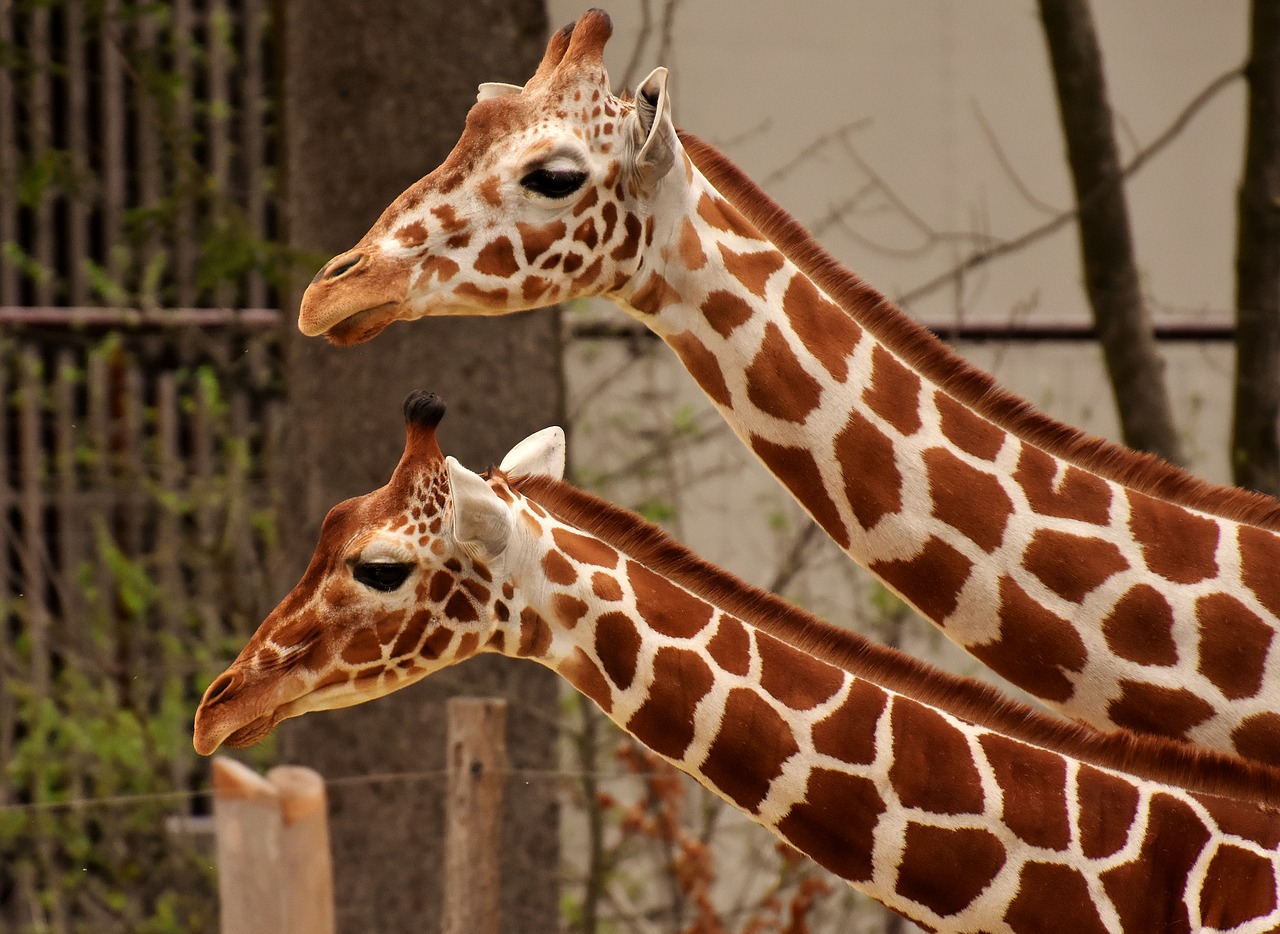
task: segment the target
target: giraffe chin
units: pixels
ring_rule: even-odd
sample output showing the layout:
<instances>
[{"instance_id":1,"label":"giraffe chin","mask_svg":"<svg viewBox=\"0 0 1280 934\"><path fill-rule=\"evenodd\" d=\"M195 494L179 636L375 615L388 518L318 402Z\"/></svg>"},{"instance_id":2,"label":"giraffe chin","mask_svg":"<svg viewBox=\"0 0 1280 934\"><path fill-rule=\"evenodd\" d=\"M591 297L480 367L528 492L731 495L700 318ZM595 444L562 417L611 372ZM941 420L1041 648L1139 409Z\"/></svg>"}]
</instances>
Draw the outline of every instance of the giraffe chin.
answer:
<instances>
[{"instance_id":1,"label":"giraffe chin","mask_svg":"<svg viewBox=\"0 0 1280 934\"><path fill-rule=\"evenodd\" d=\"M381 305L359 311L346 317L328 328L323 335L328 342L337 346L351 346L370 341L398 318L399 302L388 302Z\"/></svg>"},{"instance_id":2,"label":"giraffe chin","mask_svg":"<svg viewBox=\"0 0 1280 934\"><path fill-rule=\"evenodd\" d=\"M220 745L232 748L241 748L253 745L266 738L270 734L281 718L275 713L262 716L239 728L223 739Z\"/></svg>"}]
</instances>

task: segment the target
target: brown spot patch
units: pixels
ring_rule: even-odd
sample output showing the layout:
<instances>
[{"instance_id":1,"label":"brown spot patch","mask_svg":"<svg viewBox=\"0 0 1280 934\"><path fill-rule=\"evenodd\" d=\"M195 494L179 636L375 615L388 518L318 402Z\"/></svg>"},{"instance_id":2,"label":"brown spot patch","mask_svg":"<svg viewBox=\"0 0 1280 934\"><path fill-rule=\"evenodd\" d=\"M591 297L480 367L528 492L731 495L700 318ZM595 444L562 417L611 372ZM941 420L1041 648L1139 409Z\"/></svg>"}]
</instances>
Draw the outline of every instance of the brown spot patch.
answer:
<instances>
[{"instance_id":1,"label":"brown spot patch","mask_svg":"<svg viewBox=\"0 0 1280 934\"><path fill-rule=\"evenodd\" d=\"M871 383L863 390L863 401L877 414L905 436L910 436L920 429L922 423L919 411L919 395L921 383L919 376L903 364L881 344L875 344L872 353L872 370Z\"/></svg>"},{"instance_id":2,"label":"brown spot patch","mask_svg":"<svg viewBox=\"0 0 1280 934\"><path fill-rule=\"evenodd\" d=\"M979 742L991 766L1002 792L1002 819L1006 826L1020 838L1032 846L1058 851L1065 851L1071 840L1071 834L1066 795L1066 762L1062 756L994 733L987 733L979 736Z\"/></svg>"},{"instance_id":3,"label":"brown spot patch","mask_svg":"<svg viewBox=\"0 0 1280 934\"><path fill-rule=\"evenodd\" d=\"M697 209L698 215L709 225L720 230L737 234L743 237L758 240L763 239L758 230L730 203L722 199L715 199L705 191L700 197Z\"/></svg>"},{"instance_id":4,"label":"brown spot patch","mask_svg":"<svg viewBox=\"0 0 1280 934\"><path fill-rule=\"evenodd\" d=\"M919 702L900 696L893 698L890 714L893 745L889 778L903 806L940 814L980 814L985 806L982 783L966 736L937 711Z\"/></svg>"},{"instance_id":5,"label":"brown spot patch","mask_svg":"<svg viewBox=\"0 0 1280 934\"><path fill-rule=\"evenodd\" d=\"M752 293L763 298L768 280L783 266L785 260L782 254L773 249L739 253L722 244L717 245L727 271Z\"/></svg>"},{"instance_id":6,"label":"brown spot patch","mask_svg":"<svg viewBox=\"0 0 1280 934\"><path fill-rule=\"evenodd\" d=\"M594 250L598 244L599 238L594 219L588 216L575 230L573 236L574 241L584 244L589 250Z\"/></svg>"},{"instance_id":7,"label":"brown spot patch","mask_svg":"<svg viewBox=\"0 0 1280 934\"><path fill-rule=\"evenodd\" d=\"M611 240L617 220L618 212L616 205L611 202L605 204L601 211L601 217L604 227L602 234L602 242L607 243Z\"/></svg>"},{"instance_id":8,"label":"brown spot patch","mask_svg":"<svg viewBox=\"0 0 1280 934\"><path fill-rule=\"evenodd\" d=\"M448 204L442 204L431 208L431 214L439 220L444 231L448 233L453 233L463 229L467 226L467 222L459 216L452 206Z\"/></svg>"},{"instance_id":9,"label":"brown spot patch","mask_svg":"<svg viewBox=\"0 0 1280 934\"><path fill-rule=\"evenodd\" d=\"M1112 490L1105 480L1073 466L1066 466L1060 475L1058 461L1041 449L1024 442L1013 477L1022 488L1031 508L1040 515L1073 519L1097 525L1108 525Z\"/></svg>"},{"instance_id":10,"label":"brown spot patch","mask_svg":"<svg viewBox=\"0 0 1280 934\"><path fill-rule=\"evenodd\" d=\"M1127 491L1130 507L1129 528L1142 549L1145 563L1152 572L1176 583L1189 584L1215 576L1218 572L1215 552L1219 537L1219 523L1209 518L1192 514L1183 508L1134 491Z\"/></svg>"},{"instance_id":11,"label":"brown spot patch","mask_svg":"<svg viewBox=\"0 0 1280 934\"><path fill-rule=\"evenodd\" d=\"M1220 846L1210 862L1200 893L1200 914L1203 925L1219 930L1232 929L1253 919L1265 917L1277 907L1277 892L1273 868L1269 859L1237 846L1227 844Z\"/></svg>"},{"instance_id":12,"label":"brown spot patch","mask_svg":"<svg viewBox=\"0 0 1280 934\"><path fill-rule=\"evenodd\" d=\"M456 590L446 603L443 611L445 616L452 620L465 623L478 621L479 615L475 605L469 597L460 590Z\"/></svg>"},{"instance_id":13,"label":"brown spot patch","mask_svg":"<svg viewBox=\"0 0 1280 934\"><path fill-rule=\"evenodd\" d=\"M480 193L483 199L491 206L496 208L501 206L503 202L501 191L501 180L497 175L493 175L484 180L479 187Z\"/></svg>"},{"instance_id":14,"label":"brown spot patch","mask_svg":"<svg viewBox=\"0 0 1280 934\"><path fill-rule=\"evenodd\" d=\"M960 450L982 460L991 461L995 460L1007 436L1004 430L985 419L944 392L935 392L934 399L940 418L940 429L943 435Z\"/></svg>"},{"instance_id":15,"label":"brown spot patch","mask_svg":"<svg viewBox=\"0 0 1280 934\"><path fill-rule=\"evenodd\" d=\"M710 622L714 609L711 605L636 562L627 561L627 575L635 597L636 609L646 624L657 632L673 638L688 639L700 632Z\"/></svg>"},{"instance_id":16,"label":"brown spot patch","mask_svg":"<svg viewBox=\"0 0 1280 934\"><path fill-rule=\"evenodd\" d=\"M1036 934L1045 930L1047 919L1051 919L1054 930L1069 931L1073 934L1106 934L1108 929L1101 919L1086 879L1079 871L1069 866L1038 862L1028 862L1023 867L1019 877L1017 893L1006 912L1004 920L1016 934Z\"/></svg>"},{"instance_id":17,"label":"brown spot patch","mask_svg":"<svg viewBox=\"0 0 1280 934\"><path fill-rule=\"evenodd\" d=\"M800 423L820 404L822 385L806 371L777 325L770 321L766 326L761 346L746 371L746 385L748 398L761 411L781 420Z\"/></svg>"},{"instance_id":18,"label":"brown spot patch","mask_svg":"<svg viewBox=\"0 0 1280 934\"><path fill-rule=\"evenodd\" d=\"M1091 766L1082 764L1077 771L1076 796L1081 817L1079 824L1081 852L1089 860L1099 860L1118 852L1126 844L1137 814L1140 799L1138 789L1130 782Z\"/></svg>"},{"instance_id":19,"label":"brown spot patch","mask_svg":"<svg viewBox=\"0 0 1280 934\"><path fill-rule=\"evenodd\" d=\"M750 669L750 638L744 625L737 618L721 614L715 634L706 647L713 659L721 669L728 673L740 676L746 676Z\"/></svg>"},{"instance_id":20,"label":"brown spot patch","mask_svg":"<svg viewBox=\"0 0 1280 934\"><path fill-rule=\"evenodd\" d=\"M1191 926L1182 898L1188 887L1188 875L1209 837L1209 833L1188 805L1166 794L1158 793L1151 798L1149 818L1140 851L1136 859L1100 874L1103 887L1115 907L1123 929L1137 931L1190 932Z\"/></svg>"},{"instance_id":21,"label":"brown spot patch","mask_svg":"<svg viewBox=\"0 0 1280 934\"><path fill-rule=\"evenodd\" d=\"M681 299L679 292L660 274L653 272L644 283L628 300L628 305L645 314L657 314L669 305L679 303Z\"/></svg>"},{"instance_id":22,"label":"brown spot patch","mask_svg":"<svg viewBox=\"0 0 1280 934\"><path fill-rule=\"evenodd\" d=\"M792 845L838 876L851 881L871 880L873 870L872 859L875 826L886 807L874 783L870 779L816 767L809 775L803 800L794 805L776 828Z\"/></svg>"},{"instance_id":23,"label":"brown spot patch","mask_svg":"<svg viewBox=\"0 0 1280 934\"><path fill-rule=\"evenodd\" d=\"M650 749L671 759L680 760L694 737L694 713L699 702L710 690L714 682L714 675L701 657L691 651L663 646L653 657L653 677L646 700L626 724L626 728Z\"/></svg>"},{"instance_id":24,"label":"brown spot patch","mask_svg":"<svg viewBox=\"0 0 1280 934\"><path fill-rule=\"evenodd\" d=\"M1199 671L1215 685L1228 699L1239 699L1256 696L1262 687L1268 653L1275 633L1263 620L1234 597L1223 593L1203 595L1196 601L1195 609L1199 632Z\"/></svg>"},{"instance_id":25,"label":"brown spot patch","mask_svg":"<svg viewBox=\"0 0 1280 934\"><path fill-rule=\"evenodd\" d=\"M1275 573L1280 564L1280 538L1273 532L1242 525L1238 527L1237 534L1243 581L1254 594L1262 605L1273 617L1280 616L1280 574Z\"/></svg>"},{"instance_id":26,"label":"brown spot patch","mask_svg":"<svg viewBox=\"0 0 1280 934\"><path fill-rule=\"evenodd\" d=\"M549 551L543 558L541 562L544 573L551 582L562 586L570 584L577 580L578 574L575 568L559 552Z\"/></svg>"},{"instance_id":27,"label":"brown spot patch","mask_svg":"<svg viewBox=\"0 0 1280 934\"><path fill-rule=\"evenodd\" d=\"M714 354L692 333L687 331L667 337L666 341L674 350L687 370L707 395L716 403L727 409L732 409L732 399L719 363Z\"/></svg>"},{"instance_id":28,"label":"brown spot patch","mask_svg":"<svg viewBox=\"0 0 1280 934\"><path fill-rule=\"evenodd\" d=\"M841 687L845 676L840 669L763 633L758 633L756 639L757 650L761 661L760 686L770 695L793 710L809 710L831 698Z\"/></svg>"},{"instance_id":29,"label":"brown spot patch","mask_svg":"<svg viewBox=\"0 0 1280 934\"><path fill-rule=\"evenodd\" d=\"M594 701L608 714L612 709L612 690L609 683L599 669L581 648L575 648L572 654L560 663L557 670L571 685Z\"/></svg>"},{"instance_id":30,"label":"brown spot patch","mask_svg":"<svg viewBox=\"0 0 1280 934\"><path fill-rule=\"evenodd\" d=\"M415 248L425 242L428 234L425 225L420 221L416 221L399 228L395 233L395 237L401 246L407 249Z\"/></svg>"},{"instance_id":31,"label":"brown spot patch","mask_svg":"<svg viewBox=\"0 0 1280 934\"><path fill-rule=\"evenodd\" d=\"M840 465L846 499L863 530L872 530L885 515L898 513L902 506L902 478L895 461L893 442L855 409L850 414L845 426L835 440L835 454Z\"/></svg>"},{"instance_id":32,"label":"brown spot patch","mask_svg":"<svg viewBox=\"0 0 1280 934\"><path fill-rule=\"evenodd\" d=\"M725 290L715 290L708 294L700 308L703 315L710 325L723 337L728 337L733 330L750 319L755 312L747 302L735 294Z\"/></svg>"},{"instance_id":33,"label":"brown spot patch","mask_svg":"<svg viewBox=\"0 0 1280 934\"><path fill-rule=\"evenodd\" d=\"M930 537L914 558L871 562L868 569L931 620L941 625L955 609L960 591L969 577L973 565L969 559L950 545L937 537Z\"/></svg>"},{"instance_id":34,"label":"brown spot patch","mask_svg":"<svg viewBox=\"0 0 1280 934\"><path fill-rule=\"evenodd\" d=\"M535 611L529 608L521 610L520 623L520 636L517 655L521 657L540 657L546 654L552 643L552 630L544 618Z\"/></svg>"},{"instance_id":35,"label":"brown spot patch","mask_svg":"<svg viewBox=\"0 0 1280 934\"><path fill-rule=\"evenodd\" d=\"M557 594L552 597L551 603L553 612L558 620L566 627L571 629L575 627L588 611L589 607L583 600L566 594Z\"/></svg>"},{"instance_id":36,"label":"brown spot patch","mask_svg":"<svg viewBox=\"0 0 1280 934\"><path fill-rule=\"evenodd\" d=\"M682 222L679 243L679 252L681 260L686 268L697 271L705 265L707 258L701 244L700 238L692 222L686 217Z\"/></svg>"},{"instance_id":37,"label":"brown spot patch","mask_svg":"<svg viewBox=\"0 0 1280 934\"><path fill-rule=\"evenodd\" d=\"M1172 609L1166 598L1156 589L1146 584L1138 584L1126 592L1103 621L1102 630L1108 646L1118 656L1144 665L1171 666L1178 662L1177 644L1173 636L1174 617Z\"/></svg>"},{"instance_id":38,"label":"brown spot patch","mask_svg":"<svg viewBox=\"0 0 1280 934\"><path fill-rule=\"evenodd\" d=\"M622 599L623 591L618 581L610 575L603 572L595 572L592 576L592 589L594 594L602 600L615 601Z\"/></svg>"},{"instance_id":39,"label":"brown spot patch","mask_svg":"<svg viewBox=\"0 0 1280 934\"><path fill-rule=\"evenodd\" d=\"M922 457L927 473L933 516L960 532L989 554L1002 543L1007 522L1013 511L1013 505L996 477L969 465L945 448L935 447L925 451Z\"/></svg>"},{"instance_id":40,"label":"brown spot patch","mask_svg":"<svg viewBox=\"0 0 1280 934\"><path fill-rule=\"evenodd\" d=\"M453 589L455 579L452 574L442 570L434 573L430 580L428 588L428 596L432 602L439 603L443 601Z\"/></svg>"},{"instance_id":41,"label":"brown spot patch","mask_svg":"<svg viewBox=\"0 0 1280 934\"><path fill-rule=\"evenodd\" d=\"M1015 684L1037 697L1054 702L1065 702L1074 695L1074 687L1066 672L1080 672L1087 659L1087 651L1080 636L1069 622L1051 612L1029 596L1014 580L1006 575L999 580L999 637L991 642L967 647L972 654Z\"/></svg>"},{"instance_id":42,"label":"brown spot patch","mask_svg":"<svg viewBox=\"0 0 1280 934\"><path fill-rule=\"evenodd\" d=\"M1040 529L1034 535L1023 556L1022 565L1057 595L1071 602L1080 603L1084 597L1114 575L1128 568L1129 564L1117 546L1105 540L1048 529Z\"/></svg>"},{"instance_id":43,"label":"brown spot patch","mask_svg":"<svg viewBox=\"0 0 1280 934\"><path fill-rule=\"evenodd\" d=\"M620 612L606 612L598 618L595 629L595 652L609 678L621 691L629 688L635 676L641 644L641 637L632 620Z\"/></svg>"},{"instance_id":44,"label":"brown spot patch","mask_svg":"<svg viewBox=\"0 0 1280 934\"><path fill-rule=\"evenodd\" d=\"M1262 712L1248 717L1232 730L1231 738L1234 748L1243 757L1272 764L1280 764L1280 714L1272 712Z\"/></svg>"},{"instance_id":45,"label":"brown spot patch","mask_svg":"<svg viewBox=\"0 0 1280 934\"><path fill-rule=\"evenodd\" d=\"M1195 798L1209 813L1214 822L1221 831L1256 843L1267 850L1274 850L1280 847L1280 813L1272 808L1262 809L1256 803L1209 795L1197 794Z\"/></svg>"},{"instance_id":46,"label":"brown spot patch","mask_svg":"<svg viewBox=\"0 0 1280 934\"><path fill-rule=\"evenodd\" d=\"M632 213L627 213L623 221L624 237L610 253L611 260L623 261L633 257L638 253L642 231L642 225L639 219Z\"/></svg>"},{"instance_id":47,"label":"brown spot patch","mask_svg":"<svg viewBox=\"0 0 1280 934\"><path fill-rule=\"evenodd\" d=\"M556 243L563 239L567 231L567 227L564 221L558 220L551 223L540 225L517 223L517 229L526 263L532 265Z\"/></svg>"},{"instance_id":48,"label":"brown spot patch","mask_svg":"<svg viewBox=\"0 0 1280 934\"><path fill-rule=\"evenodd\" d=\"M475 264L475 268L479 273L503 277L510 277L520 270L520 265L515 256L513 244L506 236L500 236L481 249Z\"/></svg>"},{"instance_id":49,"label":"brown spot patch","mask_svg":"<svg viewBox=\"0 0 1280 934\"><path fill-rule=\"evenodd\" d=\"M959 912L980 895L1004 865L1006 858L1004 846L995 835L985 830L968 828L947 829L910 822L904 834L904 850L899 866L895 890L898 894L919 904L944 917Z\"/></svg>"},{"instance_id":50,"label":"brown spot patch","mask_svg":"<svg viewBox=\"0 0 1280 934\"><path fill-rule=\"evenodd\" d=\"M750 439L751 448L775 477L784 485L834 541L843 548L849 548L850 536L839 511L827 492L820 471L812 453L804 448L776 444L753 434Z\"/></svg>"},{"instance_id":51,"label":"brown spot patch","mask_svg":"<svg viewBox=\"0 0 1280 934\"><path fill-rule=\"evenodd\" d=\"M1131 730L1184 740L1186 731L1210 718L1215 712L1212 705L1186 688L1171 688L1128 680L1121 680L1122 692L1120 697L1110 702L1107 713L1114 724Z\"/></svg>"},{"instance_id":52,"label":"brown spot patch","mask_svg":"<svg viewBox=\"0 0 1280 934\"><path fill-rule=\"evenodd\" d=\"M616 566L619 554L611 547L598 539L558 527L552 530L553 540L568 556L580 563L612 568Z\"/></svg>"},{"instance_id":53,"label":"brown spot patch","mask_svg":"<svg viewBox=\"0 0 1280 934\"><path fill-rule=\"evenodd\" d=\"M887 704L887 696L883 688L859 679L852 682L846 699L826 717L812 728L812 739L816 751L852 764L869 764L874 761L876 750L876 726Z\"/></svg>"},{"instance_id":54,"label":"brown spot patch","mask_svg":"<svg viewBox=\"0 0 1280 934\"><path fill-rule=\"evenodd\" d=\"M573 216L580 216L594 206L598 201L598 189L593 185L587 188L585 194L578 200L573 209Z\"/></svg>"},{"instance_id":55,"label":"brown spot patch","mask_svg":"<svg viewBox=\"0 0 1280 934\"><path fill-rule=\"evenodd\" d=\"M456 262L448 257L435 255L429 255L422 260L419 267L420 271L419 285L429 284L434 275L437 282L442 283L448 282L459 272L460 268Z\"/></svg>"},{"instance_id":56,"label":"brown spot patch","mask_svg":"<svg viewBox=\"0 0 1280 934\"><path fill-rule=\"evenodd\" d=\"M463 281L456 285L453 290L454 295L460 298L470 299L481 305L502 306L508 301L510 293L508 289L504 287L489 289L483 289L471 282Z\"/></svg>"},{"instance_id":57,"label":"brown spot patch","mask_svg":"<svg viewBox=\"0 0 1280 934\"><path fill-rule=\"evenodd\" d=\"M791 729L775 709L754 691L746 688L735 688L729 692L719 732L701 768L703 776L746 811L755 813L767 794L774 779L781 774L783 764L799 750Z\"/></svg>"},{"instance_id":58,"label":"brown spot patch","mask_svg":"<svg viewBox=\"0 0 1280 934\"><path fill-rule=\"evenodd\" d=\"M848 378L848 359L861 338L862 330L844 310L822 294L810 279L797 272L789 283L783 298L783 309L794 331L808 350L836 381L843 382Z\"/></svg>"}]
</instances>

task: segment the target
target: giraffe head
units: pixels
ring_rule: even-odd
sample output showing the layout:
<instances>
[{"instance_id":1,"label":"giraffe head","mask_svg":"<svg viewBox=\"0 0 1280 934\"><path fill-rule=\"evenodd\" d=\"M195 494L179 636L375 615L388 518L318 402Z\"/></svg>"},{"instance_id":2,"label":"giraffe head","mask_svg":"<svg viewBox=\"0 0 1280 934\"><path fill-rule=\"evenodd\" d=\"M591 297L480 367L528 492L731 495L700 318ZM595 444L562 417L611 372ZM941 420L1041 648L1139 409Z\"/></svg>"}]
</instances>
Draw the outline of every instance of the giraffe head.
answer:
<instances>
[{"instance_id":1,"label":"giraffe head","mask_svg":"<svg viewBox=\"0 0 1280 934\"><path fill-rule=\"evenodd\" d=\"M494 647L489 643L509 620L510 589L494 582L514 529L510 510L486 480L441 453L435 434L445 406L435 395L416 391L405 400L406 444L404 453L387 486L335 506L323 522L319 544L300 582L262 624L230 667L210 684L196 713L194 744L200 754L210 754L220 745L245 746L264 738L279 721L311 711L355 705L406 686L431 673ZM564 436L559 428L548 428L522 441L502 460L501 474L563 474Z\"/></svg>"},{"instance_id":2,"label":"giraffe head","mask_svg":"<svg viewBox=\"0 0 1280 934\"><path fill-rule=\"evenodd\" d=\"M337 345L370 340L392 322L432 315L495 315L551 305L570 298L613 292L631 279L641 265L645 246L653 236L652 200L676 159L680 146L669 113L665 69L656 69L641 85L634 101L612 95L603 62L603 48L613 29L607 13L594 9L552 36L538 70L525 86L482 84L460 140L442 165L398 196L354 248L328 261L304 292L298 326L308 336L323 335Z\"/></svg>"}]
</instances>

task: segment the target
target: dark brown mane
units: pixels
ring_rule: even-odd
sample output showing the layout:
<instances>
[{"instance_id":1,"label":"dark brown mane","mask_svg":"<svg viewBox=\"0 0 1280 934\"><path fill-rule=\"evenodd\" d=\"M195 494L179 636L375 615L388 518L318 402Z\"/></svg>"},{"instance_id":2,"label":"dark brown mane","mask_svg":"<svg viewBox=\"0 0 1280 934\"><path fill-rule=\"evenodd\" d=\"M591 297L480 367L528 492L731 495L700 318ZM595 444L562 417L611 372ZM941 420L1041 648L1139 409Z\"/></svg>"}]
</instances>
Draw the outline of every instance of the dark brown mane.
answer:
<instances>
[{"instance_id":1,"label":"dark brown mane","mask_svg":"<svg viewBox=\"0 0 1280 934\"><path fill-rule=\"evenodd\" d=\"M856 675L990 729L1093 764L1207 794L1221 795L1271 806L1280 806L1280 769L1162 739L1137 736L1124 731L1105 733L1033 710L1002 695L997 689L975 680L952 675L908 655L829 624L707 562L641 517L563 482L541 475L508 480L512 489L543 507L563 522L594 535L616 549L765 632Z\"/></svg>"},{"instance_id":2,"label":"dark brown mane","mask_svg":"<svg viewBox=\"0 0 1280 934\"><path fill-rule=\"evenodd\" d=\"M998 386L990 375L975 368L828 254L796 220L775 203L760 187L717 150L682 130L679 137L695 166L723 196L826 293L878 339L936 385L1004 429L1065 460L1122 485L1189 508L1275 531L1280 530L1280 501L1245 490L1213 484L1155 458L1084 433L1035 410L1029 403Z\"/></svg>"}]
</instances>

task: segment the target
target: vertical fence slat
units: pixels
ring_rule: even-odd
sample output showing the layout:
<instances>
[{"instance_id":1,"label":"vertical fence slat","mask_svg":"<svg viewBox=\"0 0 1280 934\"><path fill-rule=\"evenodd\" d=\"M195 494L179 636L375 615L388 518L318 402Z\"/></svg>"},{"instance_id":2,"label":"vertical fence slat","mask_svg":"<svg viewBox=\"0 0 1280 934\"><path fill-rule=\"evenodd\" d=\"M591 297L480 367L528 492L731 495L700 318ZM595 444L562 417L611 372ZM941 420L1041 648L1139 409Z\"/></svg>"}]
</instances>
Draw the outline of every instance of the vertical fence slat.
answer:
<instances>
[{"instance_id":1,"label":"vertical fence slat","mask_svg":"<svg viewBox=\"0 0 1280 934\"><path fill-rule=\"evenodd\" d=\"M227 29L229 12L223 0L210 0L206 14L207 89L206 102L207 121L205 127L208 138L210 170L219 198L230 198L231 121L229 108L228 41ZM227 307L235 301L235 282L221 281L213 291L213 300L219 307Z\"/></svg>"},{"instance_id":2,"label":"vertical fence slat","mask_svg":"<svg viewBox=\"0 0 1280 934\"><path fill-rule=\"evenodd\" d=\"M172 9L171 40L174 52L173 72L179 84L173 115L175 133L185 146L196 138L193 111L195 92L195 73L193 65L193 50L197 42L191 0L173 0ZM177 303L184 308L194 305L196 300L195 275L196 257L195 228L196 208L188 197L179 201L175 215L176 234L172 244ZM170 183L184 188L184 176L191 171L180 154L174 153Z\"/></svg>"},{"instance_id":3,"label":"vertical fence slat","mask_svg":"<svg viewBox=\"0 0 1280 934\"><path fill-rule=\"evenodd\" d=\"M60 652L82 663L89 648L83 624L87 606L79 576L81 568L88 559L77 459L76 406L76 387L80 380L80 369L73 351L65 346L56 354L52 385L52 416L54 425L53 484L58 551L53 581L57 590L60 618L56 633Z\"/></svg>"},{"instance_id":4,"label":"vertical fence slat","mask_svg":"<svg viewBox=\"0 0 1280 934\"><path fill-rule=\"evenodd\" d=\"M10 184L16 174L17 160L17 146L14 116L17 104L16 89L9 69L0 67L0 183ZM18 302L18 271L12 263L0 257L0 304L13 305ZM0 242L15 242L17 238L17 204L15 198L0 198ZM13 17L17 4L0 4L0 43L10 45L13 41Z\"/></svg>"},{"instance_id":5,"label":"vertical fence slat","mask_svg":"<svg viewBox=\"0 0 1280 934\"><path fill-rule=\"evenodd\" d=\"M30 110L28 115L33 129L30 156L33 162L51 158L53 145L52 110L49 11L46 7L36 7L30 14L31 43L30 50L33 66L33 73L30 78ZM33 257L42 270L34 282L34 296L38 305L50 305L54 303L56 266L55 251L56 235L52 191L47 188L38 194L34 210Z\"/></svg>"},{"instance_id":6,"label":"vertical fence slat","mask_svg":"<svg viewBox=\"0 0 1280 934\"><path fill-rule=\"evenodd\" d=\"M220 755L214 759L215 818L222 934L331 934L335 930L332 877L324 785L320 774L302 767L276 767L264 778L237 761Z\"/></svg>"},{"instance_id":7,"label":"vertical fence slat","mask_svg":"<svg viewBox=\"0 0 1280 934\"><path fill-rule=\"evenodd\" d=\"M117 248L123 245L121 239L126 198L126 135L124 61L115 40L120 20L120 0L105 0L103 14L105 26L102 30L99 45L101 94L98 101L101 114L101 181L100 238L103 266L115 279L123 276L125 260L117 254Z\"/></svg>"},{"instance_id":8,"label":"vertical fence slat","mask_svg":"<svg viewBox=\"0 0 1280 934\"><path fill-rule=\"evenodd\" d=\"M8 556L19 547L12 512L16 506L16 492L12 485L13 474L10 460L6 457L0 464L0 554L5 556L5 563L0 566L0 622L7 628L16 609L15 604L18 593L17 578L9 564ZM0 762L12 762L17 722L16 696L11 680L17 669L10 638L0 638ZM0 400L9 400L12 390L10 379L17 351L7 340L0 340ZM0 436L8 451L9 437L8 403L0 405ZM11 803L10 781L7 769L0 768L0 803Z\"/></svg>"},{"instance_id":9,"label":"vertical fence slat","mask_svg":"<svg viewBox=\"0 0 1280 934\"><path fill-rule=\"evenodd\" d=\"M81 179L88 177L91 163L88 140L88 85L85 62L84 24L84 9L80 3L69 3L64 6L66 63L65 67L67 148L70 156L70 165L76 179L75 189L67 199L67 245L68 259L66 271L69 302L74 305L85 305L89 298L88 283L83 259L90 255L89 224L89 204L79 189Z\"/></svg>"},{"instance_id":10,"label":"vertical fence slat","mask_svg":"<svg viewBox=\"0 0 1280 934\"><path fill-rule=\"evenodd\" d=\"M242 43L241 47L239 126L239 167L244 186L245 211L249 227L255 237L265 239L268 233L267 228L265 169L268 156L265 145L264 120L264 95L269 84L264 74L263 42L268 31L262 28L265 15L262 0L243 0L240 10ZM254 271L248 278L244 299L248 307L261 307L267 302L267 288L263 275Z\"/></svg>"},{"instance_id":11,"label":"vertical fence slat","mask_svg":"<svg viewBox=\"0 0 1280 934\"><path fill-rule=\"evenodd\" d=\"M447 702L446 766L448 773L442 934L499 934L499 919L502 812L507 770L505 733L506 701L493 698L453 698Z\"/></svg>"}]
</instances>

